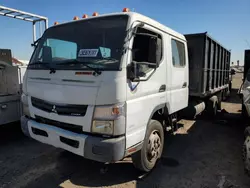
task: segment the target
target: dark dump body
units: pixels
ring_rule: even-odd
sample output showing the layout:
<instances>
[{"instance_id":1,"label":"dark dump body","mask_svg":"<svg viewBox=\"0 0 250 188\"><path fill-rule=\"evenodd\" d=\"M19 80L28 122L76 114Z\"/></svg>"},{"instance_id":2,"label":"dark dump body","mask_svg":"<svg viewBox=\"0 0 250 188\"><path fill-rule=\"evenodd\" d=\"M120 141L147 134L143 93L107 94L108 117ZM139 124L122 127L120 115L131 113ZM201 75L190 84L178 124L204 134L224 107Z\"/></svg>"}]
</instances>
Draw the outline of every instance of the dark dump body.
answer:
<instances>
[{"instance_id":1,"label":"dark dump body","mask_svg":"<svg viewBox=\"0 0 250 188\"><path fill-rule=\"evenodd\" d=\"M215 40L210 37L207 33L199 33L197 34L189 34L185 35L186 39L187 39L189 60L189 95L191 96L206 97L211 95L227 87L228 83L229 85L230 59L231 53L219 43Z\"/></svg>"}]
</instances>

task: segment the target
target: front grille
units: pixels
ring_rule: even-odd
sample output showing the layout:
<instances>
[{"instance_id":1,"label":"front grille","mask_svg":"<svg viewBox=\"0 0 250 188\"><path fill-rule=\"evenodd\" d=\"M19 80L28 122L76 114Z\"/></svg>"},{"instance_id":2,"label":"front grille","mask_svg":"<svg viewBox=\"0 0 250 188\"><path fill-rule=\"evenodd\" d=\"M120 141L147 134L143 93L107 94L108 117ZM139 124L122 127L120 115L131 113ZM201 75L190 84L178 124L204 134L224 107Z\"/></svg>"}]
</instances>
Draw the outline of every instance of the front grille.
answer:
<instances>
[{"instance_id":1,"label":"front grille","mask_svg":"<svg viewBox=\"0 0 250 188\"><path fill-rule=\"evenodd\" d=\"M38 116L36 114L35 118L36 116L36 121L40 123L46 124L60 128L66 130L76 133L81 134L83 133L82 128L82 126L71 124L61 122L53 120L52 120Z\"/></svg>"},{"instance_id":2,"label":"front grille","mask_svg":"<svg viewBox=\"0 0 250 188\"><path fill-rule=\"evenodd\" d=\"M31 96L31 100L32 104L34 107L44 111L52 113L56 113L59 115L77 116L85 116L87 109L88 106L86 105L81 105L61 104L57 104L32 97Z\"/></svg>"}]
</instances>

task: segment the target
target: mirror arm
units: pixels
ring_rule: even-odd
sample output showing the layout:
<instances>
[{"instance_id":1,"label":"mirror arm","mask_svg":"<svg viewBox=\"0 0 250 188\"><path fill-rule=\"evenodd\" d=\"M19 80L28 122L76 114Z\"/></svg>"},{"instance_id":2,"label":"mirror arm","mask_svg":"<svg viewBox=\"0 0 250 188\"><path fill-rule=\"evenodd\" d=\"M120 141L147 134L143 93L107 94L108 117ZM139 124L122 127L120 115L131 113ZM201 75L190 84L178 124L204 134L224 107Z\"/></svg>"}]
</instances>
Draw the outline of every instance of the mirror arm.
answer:
<instances>
[{"instance_id":1,"label":"mirror arm","mask_svg":"<svg viewBox=\"0 0 250 188\"><path fill-rule=\"evenodd\" d=\"M30 45L33 47L37 47L37 43L41 40L41 37L39 38Z\"/></svg>"}]
</instances>

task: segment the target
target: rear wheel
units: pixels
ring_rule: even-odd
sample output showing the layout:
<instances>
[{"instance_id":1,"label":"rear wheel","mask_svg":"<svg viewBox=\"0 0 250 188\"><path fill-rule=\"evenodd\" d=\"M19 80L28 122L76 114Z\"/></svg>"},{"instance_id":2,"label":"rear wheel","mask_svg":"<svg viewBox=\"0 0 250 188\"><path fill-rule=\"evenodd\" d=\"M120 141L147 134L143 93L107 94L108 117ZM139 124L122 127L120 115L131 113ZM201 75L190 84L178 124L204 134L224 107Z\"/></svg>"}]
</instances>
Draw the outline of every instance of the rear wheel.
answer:
<instances>
[{"instance_id":1,"label":"rear wheel","mask_svg":"<svg viewBox=\"0 0 250 188\"><path fill-rule=\"evenodd\" d=\"M217 116L218 106L218 102L208 101L207 106L207 115L211 117L216 117Z\"/></svg>"},{"instance_id":2,"label":"rear wheel","mask_svg":"<svg viewBox=\"0 0 250 188\"><path fill-rule=\"evenodd\" d=\"M164 141L164 133L162 124L158 121L152 119L149 123L144 141L143 145L141 150L132 155L132 160L135 167L140 170L146 172L150 171L155 165L158 159L161 157L163 149Z\"/></svg>"}]
</instances>

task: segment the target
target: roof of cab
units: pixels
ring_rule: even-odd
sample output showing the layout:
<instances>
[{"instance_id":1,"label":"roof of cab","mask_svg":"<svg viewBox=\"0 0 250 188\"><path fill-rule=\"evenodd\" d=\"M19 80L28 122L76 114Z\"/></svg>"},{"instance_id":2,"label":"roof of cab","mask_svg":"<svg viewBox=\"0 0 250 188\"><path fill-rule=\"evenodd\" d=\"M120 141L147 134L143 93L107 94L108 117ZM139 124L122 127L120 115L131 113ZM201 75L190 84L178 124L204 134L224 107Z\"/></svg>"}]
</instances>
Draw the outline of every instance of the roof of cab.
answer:
<instances>
[{"instance_id":1,"label":"roof of cab","mask_svg":"<svg viewBox=\"0 0 250 188\"><path fill-rule=\"evenodd\" d=\"M69 24L75 22L79 22L92 19L95 19L99 17L113 16L118 15L128 15L131 19L141 21L153 26L164 32L177 37L178 38L183 40L186 41L186 39L183 35L156 21L148 17L138 13L134 12L121 12L117 13L112 13L95 16L92 16L90 17L77 20L75 20L68 22L52 26L52 27L56 27L61 26L65 24Z\"/></svg>"}]
</instances>

